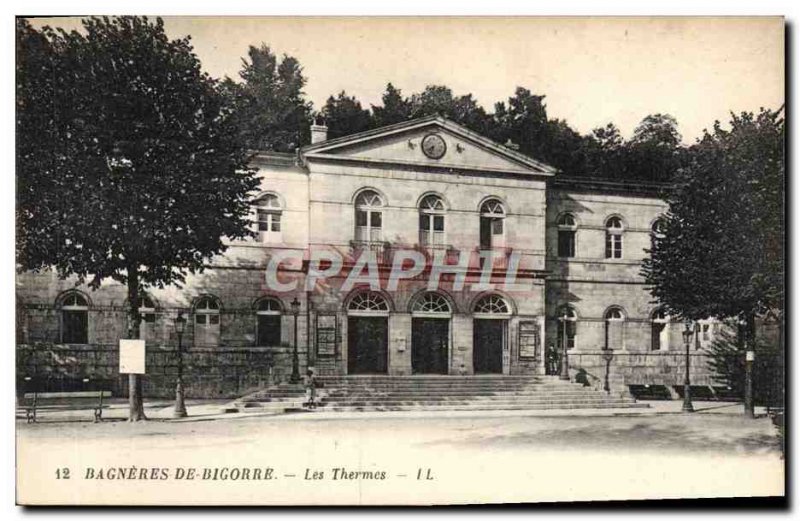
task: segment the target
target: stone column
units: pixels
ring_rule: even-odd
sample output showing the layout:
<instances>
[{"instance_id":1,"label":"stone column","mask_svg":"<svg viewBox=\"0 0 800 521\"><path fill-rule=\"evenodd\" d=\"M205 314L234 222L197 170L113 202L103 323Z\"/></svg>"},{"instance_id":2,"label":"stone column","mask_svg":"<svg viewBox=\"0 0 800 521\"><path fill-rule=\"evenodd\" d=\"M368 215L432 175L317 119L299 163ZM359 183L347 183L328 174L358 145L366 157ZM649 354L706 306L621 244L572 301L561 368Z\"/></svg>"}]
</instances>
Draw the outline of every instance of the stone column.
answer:
<instances>
[{"instance_id":1,"label":"stone column","mask_svg":"<svg viewBox=\"0 0 800 521\"><path fill-rule=\"evenodd\" d=\"M410 314L404 313L394 313L389 316L388 323L388 332L389 336L388 345L388 373L391 375L403 376L412 374L411 361L411 350L412 318Z\"/></svg>"},{"instance_id":2,"label":"stone column","mask_svg":"<svg viewBox=\"0 0 800 521\"><path fill-rule=\"evenodd\" d=\"M474 374L473 361L473 321L471 315L460 314L456 314L452 316L451 325L452 334L451 345L451 357L450 374L455 375L465 374L470 375Z\"/></svg>"}]
</instances>

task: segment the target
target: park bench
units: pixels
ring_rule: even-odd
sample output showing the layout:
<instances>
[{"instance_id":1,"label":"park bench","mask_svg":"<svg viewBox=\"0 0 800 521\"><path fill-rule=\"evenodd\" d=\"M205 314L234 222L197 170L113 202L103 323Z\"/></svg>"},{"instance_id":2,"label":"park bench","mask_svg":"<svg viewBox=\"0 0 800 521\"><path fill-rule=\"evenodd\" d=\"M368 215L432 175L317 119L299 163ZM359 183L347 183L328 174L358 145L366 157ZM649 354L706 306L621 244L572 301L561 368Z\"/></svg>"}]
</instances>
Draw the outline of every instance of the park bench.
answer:
<instances>
[{"instance_id":1,"label":"park bench","mask_svg":"<svg viewBox=\"0 0 800 521\"><path fill-rule=\"evenodd\" d=\"M41 392L25 393L23 397L25 401L26 419L28 423L35 423L37 419L37 412L43 411L94 410L94 422L102 421L102 411L109 406L104 404L104 399L112 396L111 391L105 390L98 391Z\"/></svg>"}]
</instances>

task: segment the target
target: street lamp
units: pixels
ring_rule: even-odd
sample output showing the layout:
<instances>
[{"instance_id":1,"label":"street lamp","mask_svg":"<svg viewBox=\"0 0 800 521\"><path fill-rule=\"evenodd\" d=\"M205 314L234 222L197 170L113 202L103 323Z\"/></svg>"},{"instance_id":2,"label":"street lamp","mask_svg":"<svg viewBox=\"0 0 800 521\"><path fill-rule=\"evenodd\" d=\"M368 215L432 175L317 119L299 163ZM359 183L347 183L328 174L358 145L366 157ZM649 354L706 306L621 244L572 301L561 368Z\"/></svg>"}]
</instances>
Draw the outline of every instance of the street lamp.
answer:
<instances>
[{"instance_id":1,"label":"street lamp","mask_svg":"<svg viewBox=\"0 0 800 521\"><path fill-rule=\"evenodd\" d=\"M565 308L563 317L561 317L562 325L562 355L560 380L570 381L567 348L568 341L567 337L569 332L567 330L569 314Z\"/></svg>"},{"instance_id":2,"label":"street lamp","mask_svg":"<svg viewBox=\"0 0 800 521\"><path fill-rule=\"evenodd\" d=\"M290 382L295 384L301 381L299 370L298 348L297 337L297 321L300 309L300 303L295 295L293 300L290 304L292 314L294 318L293 352L292 365L292 373L290 378Z\"/></svg>"},{"instance_id":3,"label":"street lamp","mask_svg":"<svg viewBox=\"0 0 800 521\"><path fill-rule=\"evenodd\" d=\"M691 399L690 380L690 345L694 331L693 330L691 321L687 319L684 323L685 327L683 332L683 336L685 347L685 366L684 389L682 412L694 412L694 410Z\"/></svg>"},{"instance_id":4,"label":"street lamp","mask_svg":"<svg viewBox=\"0 0 800 521\"><path fill-rule=\"evenodd\" d=\"M179 312L174 324L178 342L177 346L178 358L178 374L176 386L176 397L175 406L173 414L173 418L179 418L186 417L187 413L184 401L184 394L182 382L183 372L183 359L182 340L187 321L182 312Z\"/></svg>"},{"instance_id":5,"label":"street lamp","mask_svg":"<svg viewBox=\"0 0 800 521\"><path fill-rule=\"evenodd\" d=\"M610 364L613 358L613 350L607 346L602 350L602 357L606 364L605 372L604 385L604 391L608 394L610 394L609 376L610 370Z\"/></svg>"}]
</instances>

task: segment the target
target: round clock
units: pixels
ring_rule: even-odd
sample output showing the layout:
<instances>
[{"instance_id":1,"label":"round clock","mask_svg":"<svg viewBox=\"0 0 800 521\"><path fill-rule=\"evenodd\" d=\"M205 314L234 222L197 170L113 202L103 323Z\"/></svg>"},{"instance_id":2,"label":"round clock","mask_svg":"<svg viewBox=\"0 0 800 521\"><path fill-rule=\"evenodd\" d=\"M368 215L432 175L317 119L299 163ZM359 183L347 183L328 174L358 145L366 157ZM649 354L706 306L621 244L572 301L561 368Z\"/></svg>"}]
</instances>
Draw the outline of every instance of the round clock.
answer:
<instances>
[{"instance_id":1,"label":"round clock","mask_svg":"<svg viewBox=\"0 0 800 521\"><path fill-rule=\"evenodd\" d=\"M443 157L447 148L445 141L439 134L428 134L422 139L421 147L424 154L428 157L434 159L439 159Z\"/></svg>"}]
</instances>

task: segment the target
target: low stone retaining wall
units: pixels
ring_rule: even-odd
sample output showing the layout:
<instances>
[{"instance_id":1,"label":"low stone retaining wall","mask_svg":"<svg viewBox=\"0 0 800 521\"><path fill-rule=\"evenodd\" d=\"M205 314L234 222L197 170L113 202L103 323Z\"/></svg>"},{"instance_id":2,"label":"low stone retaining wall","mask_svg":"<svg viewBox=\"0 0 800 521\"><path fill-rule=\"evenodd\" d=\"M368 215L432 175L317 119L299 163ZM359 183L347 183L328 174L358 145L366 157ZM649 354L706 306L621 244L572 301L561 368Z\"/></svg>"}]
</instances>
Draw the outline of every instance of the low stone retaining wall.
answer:
<instances>
[{"instance_id":1,"label":"low stone retaining wall","mask_svg":"<svg viewBox=\"0 0 800 521\"><path fill-rule=\"evenodd\" d=\"M270 384L289 381L292 363L292 348L283 346L266 348L244 347L190 348L183 352L183 379L186 396L190 398L234 398ZM117 345L82 345L32 344L17 346L16 359L17 391L21 393L37 390L77 390L101 387L110 388L115 396L128 396L128 377L119 373L119 354ZM146 355L146 374L143 378L143 391L146 398L168 398L173 396L178 372L178 353L174 347L148 347ZM298 348L300 364L305 360L305 348ZM300 366L301 374L305 367Z\"/></svg>"}]
</instances>

